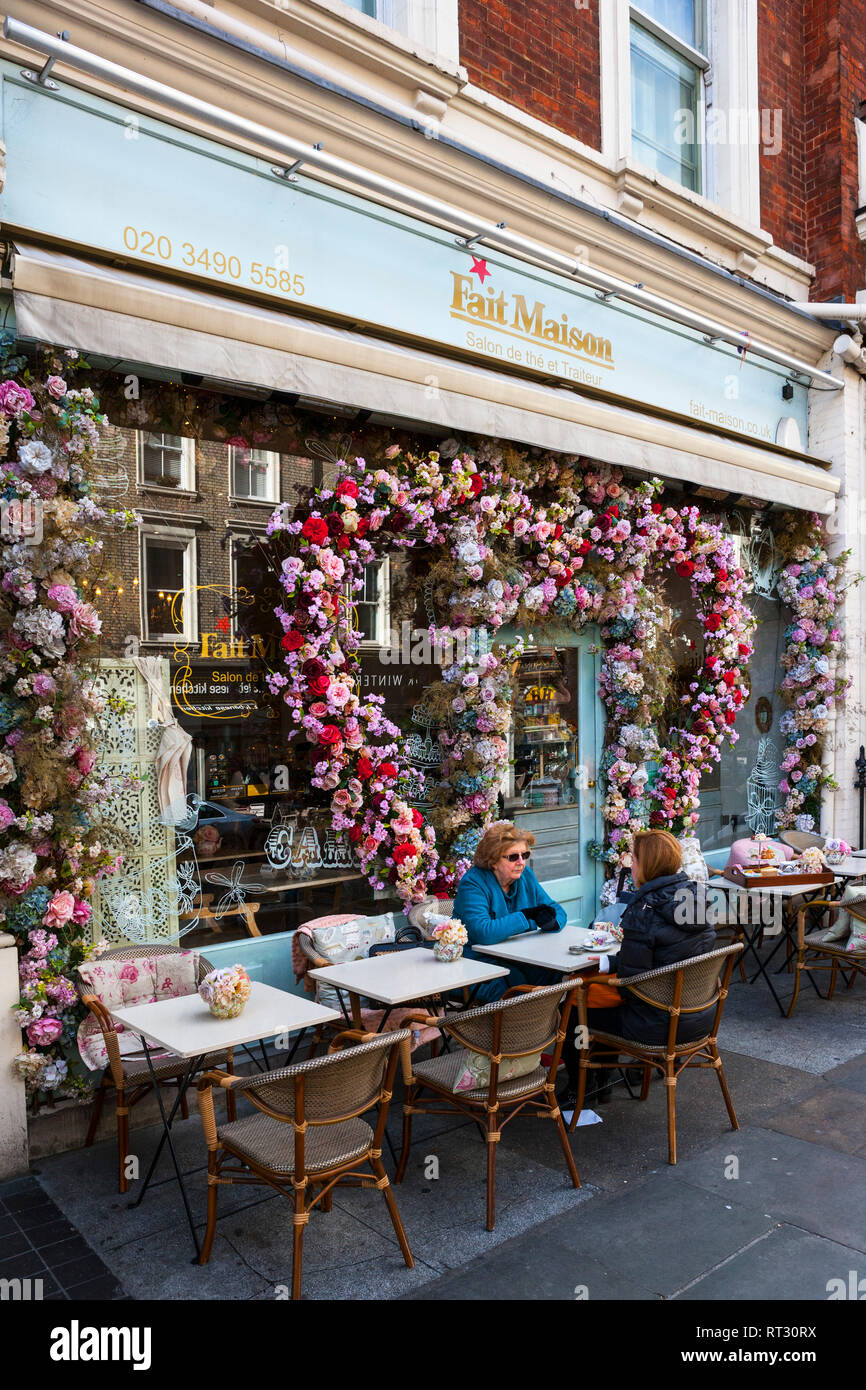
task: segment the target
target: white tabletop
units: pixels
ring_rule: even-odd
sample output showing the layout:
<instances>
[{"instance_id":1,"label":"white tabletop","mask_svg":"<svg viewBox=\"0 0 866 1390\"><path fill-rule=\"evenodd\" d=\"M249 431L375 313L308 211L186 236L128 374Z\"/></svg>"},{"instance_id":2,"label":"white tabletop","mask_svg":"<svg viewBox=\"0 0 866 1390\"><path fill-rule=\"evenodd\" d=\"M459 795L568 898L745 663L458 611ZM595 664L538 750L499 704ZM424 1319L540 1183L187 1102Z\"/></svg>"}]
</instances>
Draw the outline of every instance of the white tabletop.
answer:
<instances>
[{"instance_id":1,"label":"white tabletop","mask_svg":"<svg viewBox=\"0 0 866 1390\"><path fill-rule=\"evenodd\" d=\"M844 878L854 878L866 875L866 862L858 862L856 858L848 857L839 864L830 866L833 872L837 877Z\"/></svg>"},{"instance_id":2,"label":"white tabletop","mask_svg":"<svg viewBox=\"0 0 866 1390\"><path fill-rule=\"evenodd\" d=\"M461 957L453 962L437 962L431 949L419 947L405 951L387 952L376 956L308 971L308 976L363 997L368 997L389 1006L397 1005L494 979L508 974L507 968Z\"/></svg>"},{"instance_id":3,"label":"white tabletop","mask_svg":"<svg viewBox=\"0 0 866 1390\"><path fill-rule=\"evenodd\" d=\"M601 954L613 956L620 950L618 944L609 948L589 947L586 942L591 930L572 925L564 927L560 932L532 932L519 934L495 945L473 947L474 952L520 963L530 964L562 973L572 973L597 962ZM571 954L568 950L572 945L586 948L583 954Z\"/></svg>"},{"instance_id":4,"label":"white tabletop","mask_svg":"<svg viewBox=\"0 0 866 1390\"><path fill-rule=\"evenodd\" d=\"M321 1006L302 997L259 982L252 982L250 997L238 1018L225 1020L214 1017L198 994L124 1008L111 1010L112 1016L128 1030L169 1051L187 1059L291 1032L341 1017L339 1011Z\"/></svg>"},{"instance_id":5,"label":"white tabletop","mask_svg":"<svg viewBox=\"0 0 866 1390\"><path fill-rule=\"evenodd\" d=\"M825 891L833 886L829 883L769 884L756 883L751 885L738 883L720 876L714 876L709 879L708 888L723 888L727 891L734 890L752 894L756 893L786 897L793 897ZM835 877L841 880L862 875L865 871L848 863L831 867Z\"/></svg>"}]
</instances>

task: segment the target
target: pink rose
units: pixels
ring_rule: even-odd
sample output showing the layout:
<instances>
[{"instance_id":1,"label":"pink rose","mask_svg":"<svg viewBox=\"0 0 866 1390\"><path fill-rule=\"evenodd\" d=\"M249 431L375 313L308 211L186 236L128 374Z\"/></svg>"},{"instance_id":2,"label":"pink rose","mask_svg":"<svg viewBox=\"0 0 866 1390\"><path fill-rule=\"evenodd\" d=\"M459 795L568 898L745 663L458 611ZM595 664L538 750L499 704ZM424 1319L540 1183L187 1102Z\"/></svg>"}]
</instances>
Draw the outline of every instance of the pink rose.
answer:
<instances>
[{"instance_id":1,"label":"pink rose","mask_svg":"<svg viewBox=\"0 0 866 1390\"><path fill-rule=\"evenodd\" d=\"M11 380L0 383L0 411L9 418L18 419L24 413L30 413L33 409L35 403L32 395L28 389Z\"/></svg>"},{"instance_id":2,"label":"pink rose","mask_svg":"<svg viewBox=\"0 0 866 1390\"><path fill-rule=\"evenodd\" d=\"M343 788L337 791L332 799L332 808L343 809L349 806L352 799L349 792Z\"/></svg>"},{"instance_id":3,"label":"pink rose","mask_svg":"<svg viewBox=\"0 0 866 1390\"><path fill-rule=\"evenodd\" d=\"M57 1018L43 1018L33 1021L28 1027L27 1032L28 1040L32 1046L49 1046L58 1040L62 1033L62 1024Z\"/></svg>"},{"instance_id":4,"label":"pink rose","mask_svg":"<svg viewBox=\"0 0 866 1390\"><path fill-rule=\"evenodd\" d=\"M67 383L60 377L56 375L47 377L46 386L49 393L54 399L62 399L67 393Z\"/></svg>"},{"instance_id":5,"label":"pink rose","mask_svg":"<svg viewBox=\"0 0 866 1390\"><path fill-rule=\"evenodd\" d=\"M42 920L44 926L51 928L62 927L72 918L75 908L75 899L72 893L64 890L58 890L54 894L47 908Z\"/></svg>"},{"instance_id":6,"label":"pink rose","mask_svg":"<svg viewBox=\"0 0 866 1390\"><path fill-rule=\"evenodd\" d=\"M70 631L76 636L94 636L100 634L102 625L99 615L91 605L83 602L77 602L72 610L70 622Z\"/></svg>"},{"instance_id":7,"label":"pink rose","mask_svg":"<svg viewBox=\"0 0 866 1390\"><path fill-rule=\"evenodd\" d=\"M92 751L83 749L79 749L76 755L76 764L79 772L84 776L91 772L97 761L97 755Z\"/></svg>"},{"instance_id":8,"label":"pink rose","mask_svg":"<svg viewBox=\"0 0 866 1390\"><path fill-rule=\"evenodd\" d=\"M0 830L6 830L15 818L15 814L4 799L0 799Z\"/></svg>"},{"instance_id":9,"label":"pink rose","mask_svg":"<svg viewBox=\"0 0 866 1390\"><path fill-rule=\"evenodd\" d=\"M90 904L82 900L76 900L76 904L73 913L73 920L79 925L85 925L90 919L92 915L92 908Z\"/></svg>"}]
</instances>

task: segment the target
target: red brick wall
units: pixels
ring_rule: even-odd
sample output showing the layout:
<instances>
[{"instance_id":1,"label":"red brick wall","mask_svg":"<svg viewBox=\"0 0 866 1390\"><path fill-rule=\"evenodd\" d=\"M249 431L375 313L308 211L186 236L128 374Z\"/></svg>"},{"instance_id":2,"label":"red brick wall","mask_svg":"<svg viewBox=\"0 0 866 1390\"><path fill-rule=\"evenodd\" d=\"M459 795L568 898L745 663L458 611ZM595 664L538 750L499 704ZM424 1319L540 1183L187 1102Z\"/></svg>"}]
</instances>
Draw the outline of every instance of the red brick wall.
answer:
<instances>
[{"instance_id":1,"label":"red brick wall","mask_svg":"<svg viewBox=\"0 0 866 1390\"><path fill-rule=\"evenodd\" d=\"M584 8L575 4L575 0L549 0L542 6L535 0L459 0L460 58L474 84L599 150L600 146L600 99L598 5L610 0L589 0Z\"/></svg>"},{"instance_id":2,"label":"red brick wall","mask_svg":"<svg viewBox=\"0 0 866 1390\"><path fill-rule=\"evenodd\" d=\"M761 223L780 247L804 259L807 255L805 188L806 159L804 121L804 102L803 0L762 0L758 11L759 109L782 112L782 147L777 155L760 153Z\"/></svg>"},{"instance_id":3,"label":"red brick wall","mask_svg":"<svg viewBox=\"0 0 866 1390\"><path fill-rule=\"evenodd\" d=\"M761 155L761 193L762 223L779 246L814 263L817 275L810 297L816 300L853 299L856 290L866 287L866 257L853 220L858 198L857 153L854 119L866 92L866 21L861 0L763 0L759 8L759 105L783 110L783 146L779 156Z\"/></svg>"}]
</instances>

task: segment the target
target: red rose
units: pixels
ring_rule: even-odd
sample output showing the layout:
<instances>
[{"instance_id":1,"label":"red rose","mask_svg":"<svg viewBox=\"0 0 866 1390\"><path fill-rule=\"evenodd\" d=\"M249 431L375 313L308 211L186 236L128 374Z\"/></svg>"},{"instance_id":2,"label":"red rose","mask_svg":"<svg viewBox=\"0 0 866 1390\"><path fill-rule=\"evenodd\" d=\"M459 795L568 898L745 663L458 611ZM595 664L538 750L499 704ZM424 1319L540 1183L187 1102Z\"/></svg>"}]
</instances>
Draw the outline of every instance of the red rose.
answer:
<instances>
[{"instance_id":1,"label":"red rose","mask_svg":"<svg viewBox=\"0 0 866 1390\"><path fill-rule=\"evenodd\" d=\"M563 528L561 524L555 525L553 534L555 539L559 539L563 533Z\"/></svg>"},{"instance_id":2,"label":"red rose","mask_svg":"<svg viewBox=\"0 0 866 1390\"><path fill-rule=\"evenodd\" d=\"M712 672L718 664L719 658L713 655L706 657L705 666Z\"/></svg>"},{"instance_id":3,"label":"red rose","mask_svg":"<svg viewBox=\"0 0 866 1390\"><path fill-rule=\"evenodd\" d=\"M357 483L351 479L345 478L340 481L335 490L336 497L348 496L356 499L359 494L359 488Z\"/></svg>"},{"instance_id":4,"label":"red rose","mask_svg":"<svg viewBox=\"0 0 866 1390\"><path fill-rule=\"evenodd\" d=\"M570 566L566 566L563 571L564 579L565 577L566 582L570 580L573 577L574 571Z\"/></svg>"},{"instance_id":5,"label":"red rose","mask_svg":"<svg viewBox=\"0 0 866 1390\"><path fill-rule=\"evenodd\" d=\"M722 620L719 614L715 613L710 613L705 619L705 626L708 631L713 632L718 631L722 624Z\"/></svg>"},{"instance_id":6,"label":"red rose","mask_svg":"<svg viewBox=\"0 0 866 1390\"><path fill-rule=\"evenodd\" d=\"M403 532L408 524L408 517L402 511L398 511L391 517L389 525L391 530L397 533Z\"/></svg>"},{"instance_id":7,"label":"red rose","mask_svg":"<svg viewBox=\"0 0 866 1390\"><path fill-rule=\"evenodd\" d=\"M332 746L342 741L342 736L339 729L333 725L324 725L318 736L318 741L321 746Z\"/></svg>"},{"instance_id":8,"label":"red rose","mask_svg":"<svg viewBox=\"0 0 866 1390\"><path fill-rule=\"evenodd\" d=\"M555 577L555 584L558 589L565 587L568 582L568 575L564 572Z\"/></svg>"},{"instance_id":9,"label":"red rose","mask_svg":"<svg viewBox=\"0 0 866 1390\"><path fill-rule=\"evenodd\" d=\"M614 518L618 518L619 512L618 505L614 504L608 508L608 514Z\"/></svg>"},{"instance_id":10,"label":"red rose","mask_svg":"<svg viewBox=\"0 0 866 1390\"><path fill-rule=\"evenodd\" d=\"M361 517L358 521L355 534L359 537L364 537L370 526L370 517Z\"/></svg>"},{"instance_id":11,"label":"red rose","mask_svg":"<svg viewBox=\"0 0 866 1390\"><path fill-rule=\"evenodd\" d=\"M393 858L396 864L401 866L409 859L417 858L418 852L415 846L409 842L403 842L396 847L393 853Z\"/></svg>"},{"instance_id":12,"label":"red rose","mask_svg":"<svg viewBox=\"0 0 866 1390\"><path fill-rule=\"evenodd\" d=\"M395 765L387 761L379 764L378 771L380 776L391 779L396 778L398 774L398 770Z\"/></svg>"},{"instance_id":13,"label":"red rose","mask_svg":"<svg viewBox=\"0 0 866 1390\"><path fill-rule=\"evenodd\" d=\"M510 534L513 534L514 526L514 522L512 518L509 521L505 523L504 530Z\"/></svg>"},{"instance_id":14,"label":"red rose","mask_svg":"<svg viewBox=\"0 0 866 1390\"><path fill-rule=\"evenodd\" d=\"M471 475L470 486L470 490L473 496L477 497L483 489L483 481L479 473L476 472Z\"/></svg>"},{"instance_id":15,"label":"red rose","mask_svg":"<svg viewBox=\"0 0 866 1390\"><path fill-rule=\"evenodd\" d=\"M666 787L663 792L663 795L666 800L672 801L676 799L677 792L675 788L671 787Z\"/></svg>"},{"instance_id":16,"label":"red rose","mask_svg":"<svg viewBox=\"0 0 866 1390\"><path fill-rule=\"evenodd\" d=\"M725 582L728 578L728 571L724 568L720 568L716 573L715 577L718 582Z\"/></svg>"},{"instance_id":17,"label":"red rose","mask_svg":"<svg viewBox=\"0 0 866 1390\"><path fill-rule=\"evenodd\" d=\"M323 662L316 658L308 658L303 664L301 668L302 673L308 680L326 673L326 668Z\"/></svg>"},{"instance_id":18,"label":"red rose","mask_svg":"<svg viewBox=\"0 0 866 1390\"><path fill-rule=\"evenodd\" d=\"M361 839L363 833L363 828L359 825L354 825L348 830L349 839L354 843Z\"/></svg>"},{"instance_id":19,"label":"red rose","mask_svg":"<svg viewBox=\"0 0 866 1390\"><path fill-rule=\"evenodd\" d=\"M709 731L709 726L706 720L701 717L693 722L691 732L698 735L706 735Z\"/></svg>"},{"instance_id":20,"label":"red rose","mask_svg":"<svg viewBox=\"0 0 866 1390\"><path fill-rule=\"evenodd\" d=\"M344 530L343 519L337 512L331 512L326 518L326 522L329 534L334 537L342 535Z\"/></svg>"},{"instance_id":21,"label":"red rose","mask_svg":"<svg viewBox=\"0 0 866 1390\"><path fill-rule=\"evenodd\" d=\"M581 542L579 549L579 553L582 555L586 555L591 549L591 543L588 539Z\"/></svg>"},{"instance_id":22,"label":"red rose","mask_svg":"<svg viewBox=\"0 0 866 1390\"><path fill-rule=\"evenodd\" d=\"M694 572L695 568L695 563L689 560L684 560L676 565L676 573L683 578L690 578Z\"/></svg>"},{"instance_id":23,"label":"red rose","mask_svg":"<svg viewBox=\"0 0 866 1390\"><path fill-rule=\"evenodd\" d=\"M416 809L412 810L413 825L419 829L423 826L423 815Z\"/></svg>"},{"instance_id":24,"label":"red rose","mask_svg":"<svg viewBox=\"0 0 866 1390\"><path fill-rule=\"evenodd\" d=\"M749 645L744 643L738 643L738 654L747 658L751 653L751 649Z\"/></svg>"},{"instance_id":25,"label":"red rose","mask_svg":"<svg viewBox=\"0 0 866 1390\"><path fill-rule=\"evenodd\" d=\"M291 630L286 632L281 640L281 646L285 651L292 652L299 650L304 644L304 638L301 633L295 630Z\"/></svg>"},{"instance_id":26,"label":"red rose","mask_svg":"<svg viewBox=\"0 0 866 1390\"><path fill-rule=\"evenodd\" d=\"M735 723L736 713L732 710L728 710L725 714L725 720L729 725L733 725Z\"/></svg>"},{"instance_id":27,"label":"red rose","mask_svg":"<svg viewBox=\"0 0 866 1390\"><path fill-rule=\"evenodd\" d=\"M656 827L665 825L667 819L663 811L655 810L650 813L650 825Z\"/></svg>"},{"instance_id":28,"label":"red rose","mask_svg":"<svg viewBox=\"0 0 866 1390\"><path fill-rule=\"evenodd\" d=\"M738 688L731 691L731 698L736 706L739 707L742 703L743 697L741 692Z\"/></svg>"},{"instance_id":29,"label":"red rose","mask_svg":"<svg viewBox=\"0 0 866 1390\"><path fill-rule=\"evenodd\" d=\"M373 764L365 755L358 759L356 766L356 772L358 777L364 780L368 780L373 775Z\"/></svg>"},{"instance_id":30,"label":"red rose","mask_svg":"<svg viewBox=\"0 0 866 1390\"><path fill-rule=\"evenodd\" d=\"M323 519L316 517L308 517L302 527L301 534L312 543L318 545L322 545L328 537L328 528L327 524Z\"/></svg>"},{"instance_id":31,"label":"red rose","mask_svg":"<svg viewBox=\"0 0 866 1390\"><path fill-rule=\"evenodd\" d=\"M318 697L324 696L329 688L330 684L330 678L325 674L312 677L308 682L309 690Z\"/></svg>"},{"instance_id":32,"label":"red rose","mask_svg":"<svg viewBox=\"0 0 866 1390\"><path fill-rule=\"evenodd\" d=\"M726 671L722 673L722 679L726 686L729 688L735 684L737 677L735 673L730 671Z\"/></svg>"},{"instance_id":33,"label":"red rose","mask_svg":"<svg viewBox=\"0 0 866 1390\"><path fill-rule=\"evenodd\" d=\"M658 502L653 502L651 505L651 509L652 513L657 515L662 512L662 504Z\"/></svg>"},{"instance_id":34,"label":"red rose","mask_svg":"<svg viewBox=\"0 0 866 1390\"><path fill-rule=\"evenodd\" d=\"M603 514L598 518L597 523L598 526L601 531L606 534L611 529L612 521L609 515Z\"/></svg>"},{"instance_id":35,"label":"red rose","mask_svg":"<svg viewBox=\"0 0 866 1390\"><path fill-rule=\"evenodd\" d=\"M338 550L347 551L350 547L350 543L349 538L345 535L338 537L336 542Z\"/></svg>"}]
</instances>

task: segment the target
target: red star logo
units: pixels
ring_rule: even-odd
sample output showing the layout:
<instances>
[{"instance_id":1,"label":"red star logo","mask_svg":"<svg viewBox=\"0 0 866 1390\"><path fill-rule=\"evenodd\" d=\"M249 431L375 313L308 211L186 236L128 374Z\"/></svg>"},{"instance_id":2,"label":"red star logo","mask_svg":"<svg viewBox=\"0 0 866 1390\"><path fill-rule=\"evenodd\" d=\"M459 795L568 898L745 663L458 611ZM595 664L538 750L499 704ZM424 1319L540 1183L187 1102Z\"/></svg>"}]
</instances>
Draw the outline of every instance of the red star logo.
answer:
<instances>
[{"instance_id":1,"label":"red star logo","mask_svg":"<svg viewBox=\"0 0 866 1390\"><path fill-rule=\"evenodd\" d=\"M223 633L228 633L230 626L230 620L228 616L225 616L217 621L215 625L217 630Z\"/></svg>"},{"instance_id":2,"label":"red star logo","mask_svg":"<svg viewBox=\"0 0 866 1390\"><path fill-rule=\"evenodd\" d=\"M491 275L486 260L473 257L473 261L471 267L470 274L477 274L482 285L486 277Z\"/></svg>"}]
</instances>

